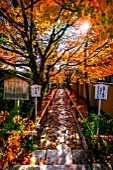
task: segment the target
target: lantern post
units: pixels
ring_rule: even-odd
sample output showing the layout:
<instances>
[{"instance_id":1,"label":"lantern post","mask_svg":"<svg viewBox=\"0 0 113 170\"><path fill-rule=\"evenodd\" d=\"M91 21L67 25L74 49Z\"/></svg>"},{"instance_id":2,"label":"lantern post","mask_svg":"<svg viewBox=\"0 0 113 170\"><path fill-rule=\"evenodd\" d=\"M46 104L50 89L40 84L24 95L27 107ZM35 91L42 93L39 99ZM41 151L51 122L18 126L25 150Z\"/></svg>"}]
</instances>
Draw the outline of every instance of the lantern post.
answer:
<instances>
[{"instance_id":1,"label":"lantern post","mask_svg":"<svg viewBox=\"0 0 113 170\"><path fill-rule=\"evenodd\" d=\"M99 83L94 85L95 87L95 94L94 98L99 100L98 109L98 116L100 116L101 104L101 100L104 100L102 99L107 100L108 86L109 85L104 84L100 83L102 84Z\"/></svg>"},{"instance_id":2,"label":"lantern post","mask_svg":"<svg viewBox=\"0 0 113 170\"><path fill-rule=\"evenodd\" d=\"M98 84L93 85L95 86L95 94L94 98L99 100L98 109L98 116L100 116L101 104L101 100L104 100L102 99L107 100L108 89L108 85L100 83ZM97 134L98 136L99 134L99 123L98 121Z\"/></svg>"},{"instance_id":3,"label":"lantern post","mask_svg":"<svg viewBox=\"0 0 113 170\"><path fill-rule=\"evenodd\" d=\"M35 85L37 84L31 86L31 97L34 97L35 99L35 119L36 127L40 125L37 124L37 111L38 107L37 106L38 104L37 97L41 97L41 90L42 86L40 85Z\"/></svg>"}]
</instances>

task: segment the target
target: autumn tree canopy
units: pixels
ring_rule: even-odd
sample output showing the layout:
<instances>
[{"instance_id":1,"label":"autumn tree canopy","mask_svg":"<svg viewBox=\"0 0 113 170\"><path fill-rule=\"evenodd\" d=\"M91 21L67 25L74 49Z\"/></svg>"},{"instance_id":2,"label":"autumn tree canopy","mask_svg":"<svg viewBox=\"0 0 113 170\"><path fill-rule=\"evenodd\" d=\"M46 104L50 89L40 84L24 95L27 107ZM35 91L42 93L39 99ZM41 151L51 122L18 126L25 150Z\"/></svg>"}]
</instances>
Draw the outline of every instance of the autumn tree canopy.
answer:
<instances>
[{"instance_id":1,"label":"autumn tree canopy","mask_svg":"<svg viewBox=\"0 0 113 170\"><path fill-rule=\"evenodd\" d=\"M113 74L113 69L112 71L113 65L113 52L112 48L113 44L112 39L113 35L112 24L113 18L111 15L113 11L111 7L113 1L105 1L107 0L101 1L94 0L90 1L86 0L87 1L76 1L78 2L72 1L61 1L59 2L56 0L57 3L62 6L66 9L75 12L77 4L79 4L78 16L80 16L78 21L77 22L79 26L79 32L76 33L81 35L79 41L84 40L82 44L80 45L81 46L77 45L73 52L73 49L69 51L69 54L68 63L70 59L70 66L72 69L72 66L76 66L76 67L78 71L74 70L75 72L72 76L72 80L74 80L78 79L81 81L85 80L84 79L84 72L87 72L89 76L87 80L88 82L97 80L98 79L103 79L108 75ZM83 27L80 33L80 25L86 22L89 22L89 29L85 30ZM72 41L69 42L72 43Z\"/></svg>"},{"instance_id":2,"label":"autumn tree canopy","mask_svg":"<svg viewBox=\"0 0 113 170\"><path fill-rule=\"evenodd\" d=\"M112 1L108 2L107 0L102 1L92 0L93 1L85 0L83 1L79 0L75 1L67 0L1 0L0 9L0 61L11 66L29 68L33 75L33 79L34 83L42 85L44 90L50 78L55 76L60 70L66 70L65 67L74 65L78 65L81 67L78 69L83 69L82 63L84 62L84 47L87 39L89 42L87 46L88 50L88 66L90 65L87 70L93 71L91 65L93 66L99 63L101 68L100 61L106 62L105 56L112 55L111 47L112 41L107 41L112 34L112 29L111 24L112 18L111 14L112 10L111 5ZM87 20L90 22L91 28L91 32L90 30L87 37L86 34L80 33L80 25ZM56 65L58 65L57 70Z\"/></svg>"},{"instance_id":3,"label":"autumn tree canopy","mask_svg":"<svg viewBox=\"0 0 113 170\"><path fill-rule=\"evenodd\" d=\"M12 66L21 67L29 67L33 73L33 77L34 83L44 84L44 77L47 81L49 75L49 71L55 66L57 62L61 59L61 55L58 55L63 48L63 43L61 48L60 43L62 43L66 42L66 36L63 40L63 37L67 29L72 26L77 19L72 12L68 11L64 9L59 5L51 1L32 1L34 0L28 1L18 0L16 1L6 0L1 2L0 7L0 16L1 14L0 22L1 26L0 30L1 34L0 49L1 53L0 57L0 61Z\"/></svg>"}]
</instances>

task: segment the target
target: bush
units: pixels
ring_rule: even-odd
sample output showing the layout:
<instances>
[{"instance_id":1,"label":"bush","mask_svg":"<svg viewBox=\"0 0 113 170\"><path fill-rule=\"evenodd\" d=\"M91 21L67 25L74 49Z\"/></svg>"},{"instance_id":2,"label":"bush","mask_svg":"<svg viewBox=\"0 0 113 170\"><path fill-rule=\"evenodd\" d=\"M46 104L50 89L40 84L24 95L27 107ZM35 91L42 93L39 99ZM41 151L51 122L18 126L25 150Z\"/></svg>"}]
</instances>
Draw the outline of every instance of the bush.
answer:
<instances>
[{"instance_id":1,"label":"bush","mask_svg":"<svg viewBox=\"0 0 113 170\"><path fill-rule=\"evenodd\" d=\"M32 138L28 136L26 131L30 131L35 129L35 125L33 121L26 118L22 119L24 118L18 114L14 108L10 113L1 111L0 114L0 128L1 126L0 133L0 162L2 162L2 166L7 162L10 164L8 165L18 164L16 165L25 164L29 164L30 162L30 156L32 152L34 149L34 144Z\"/></svg>"},{"instance_id":2,"label":"bush","mask_svg":"<svg viewBox=\"0 0 113 170\"><path fill-rule=\"evenodd\" d=\"M113 149L113 139L111 135L113 135L113 120L110 114L104 113L99 116L96 115L91 113L90 116L90 122L88 119L84 119L82 126L83 128L83 132L86 137L86 139L90 148L94 150L95 156L97 162L102 162L106 163L106 162L110 161L110 154L112 153ZM96 138L90 138L93 136L97 135Z\"/></svg>"}]
</instances>

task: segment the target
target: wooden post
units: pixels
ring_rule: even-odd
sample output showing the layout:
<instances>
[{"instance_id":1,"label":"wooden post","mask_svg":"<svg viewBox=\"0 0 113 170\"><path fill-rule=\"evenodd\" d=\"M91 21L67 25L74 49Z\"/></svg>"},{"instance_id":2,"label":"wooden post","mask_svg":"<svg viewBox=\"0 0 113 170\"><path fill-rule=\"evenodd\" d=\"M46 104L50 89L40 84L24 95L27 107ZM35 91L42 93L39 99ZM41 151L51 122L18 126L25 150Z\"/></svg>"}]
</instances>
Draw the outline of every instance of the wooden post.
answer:
<instances>
[{"instance_id":1,"label":"wooden post","mask_svg":"<svg viewBox=\"0 0 113 170\"><path fill-rule=\"evenodd\" d=\"M99 99L98 112L98 116L100 116L101 103L101 99Z\"/></svg>"},{"instance_id":2,"label":"wooden post","mask_svg":"<svg viewBox=\"0 0 113 170\"><path fill-rule=\"evenodd\" d=\"M110 163L112 167L113 170L113 154L110 154Z\"/></svg>"},{"instance_id":3,"label":"wooden post","mask_svg":"<svg viewBox=\"0 0 113 170\"><path fill-rule=\"evenodd\" d=\"M20 100L15 100L15 110L16 108L18 113L19 113L19 109L17 109L20 105Z\"/></svg>"},{"instance_id":4,"label":"wooden post","mask_svg":"<svg viewBox=\"0 0 113 170\"><path fill-rule=\"evenodd\" d=\"M35 97L35 121L37 127L37 97Z\"/></svg>"}]
</instances>

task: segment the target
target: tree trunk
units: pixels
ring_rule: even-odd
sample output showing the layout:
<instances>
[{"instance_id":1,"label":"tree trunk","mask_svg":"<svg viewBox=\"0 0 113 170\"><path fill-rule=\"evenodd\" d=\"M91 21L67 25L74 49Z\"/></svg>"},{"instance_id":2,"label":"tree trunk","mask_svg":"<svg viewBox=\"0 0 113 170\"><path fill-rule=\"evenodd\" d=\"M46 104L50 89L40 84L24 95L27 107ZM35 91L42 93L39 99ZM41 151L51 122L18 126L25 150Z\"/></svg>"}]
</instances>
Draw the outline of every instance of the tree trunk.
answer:
<instances>
[{"instance_id":1,"label":"tree trunk","mask_svg":"<svg viewBox=\"0 0 113 170\"><path fill-rule=\"evenodd\" d=\"M88 112L88 116L90 112L91 113L90 101L89 96L89 89L87 81L88 75L86 70L87 64L87 42L88 44L87 39L85 44L84 51L84 66L85 74L84 75L85 79L85 83L86 97L87 106Z\"/></svg>"},{"instance_id":2,"label":"tree trunk","mask_svg":"<svg viewBox=\"0 0 113 170\"><path fill-rule=\"evenodd\" d=\"M78 79L76 83L77 93L76 91L77 98L76 102L79 102L79 84Z\"/></svg>"},{"instance_id":3,"label":"tree trunk","mask_svg":"<svg viewBox=\"0 0 113 170\"><path fill-rule=\"evenodd\" d=\"M88 112L88 114L91 113L91 109L89 96L89 87L87 82L85 82L85 86L86 94L86 100Z\"/></svg>"}]
</instances>

